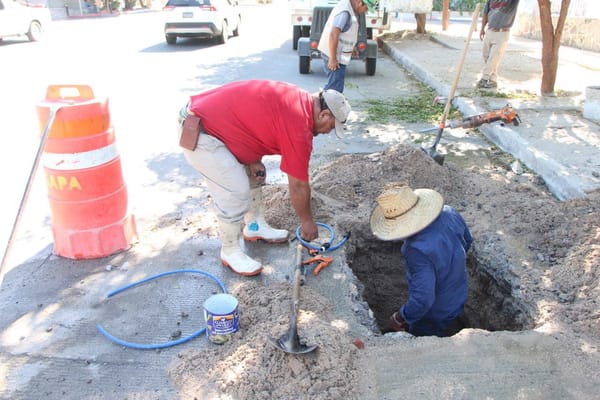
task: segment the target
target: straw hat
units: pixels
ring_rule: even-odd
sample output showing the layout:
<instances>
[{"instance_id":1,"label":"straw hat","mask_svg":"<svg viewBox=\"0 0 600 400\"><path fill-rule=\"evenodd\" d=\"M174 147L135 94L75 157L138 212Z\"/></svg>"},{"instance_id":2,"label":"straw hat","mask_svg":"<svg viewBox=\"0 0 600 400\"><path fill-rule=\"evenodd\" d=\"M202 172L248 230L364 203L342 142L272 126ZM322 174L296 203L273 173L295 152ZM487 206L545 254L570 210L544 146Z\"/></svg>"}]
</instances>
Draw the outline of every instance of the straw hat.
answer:
<instances>
[{"instance_id":1,"label":"straw hat","mask_svg":"<svg viewBox=\"0 0 600 400\"><path fill-rule=\"evenodd\" d=\"M443 204L443 197L436 191L429 189L417 189L413 190L405 184L396 185L385 187L383 194L377 197L377 205L371 214L370 223L373 234L381 240L397 240L404 239L417 233L426 227L438 217L442 210Z\"/></svg>"}]
</instances>

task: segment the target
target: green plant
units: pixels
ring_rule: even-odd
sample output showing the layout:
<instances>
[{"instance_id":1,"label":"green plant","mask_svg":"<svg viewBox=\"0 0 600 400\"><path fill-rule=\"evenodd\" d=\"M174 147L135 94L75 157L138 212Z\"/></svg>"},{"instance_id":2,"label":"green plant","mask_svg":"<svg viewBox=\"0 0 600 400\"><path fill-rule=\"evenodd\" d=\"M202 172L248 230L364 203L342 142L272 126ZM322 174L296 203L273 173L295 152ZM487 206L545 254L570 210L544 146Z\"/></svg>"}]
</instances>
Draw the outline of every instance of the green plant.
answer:
<instances>
[{"instance_id":1,"label":"green plant","mask_svg":"<svg viewBox=\"0 0 600 400\"><path fill-rule=\"evenodd\" d=\"M479 95L482 97L505 98L508 99L533 99L537 98L537 94L525 91L513 92L504 92L500 90L496 91L497 90L479 90Z\"/></svg>"},{"instance_id":2,"label":"green plant","mask_svg":"<svg viewBox=\"0 0 600 400\"><path fill-rule=\"evenodd\" d=\"M435 123L441 119L445 106L434 101L437 94L434 90L423 84L419 84L419 93L417 96L400 98L388 100L371 100L367 101L368 106L367 111L370 119L375 122L382 123L386 123L393 119L404 121L411 123L426 122ZM452 106L449 114L453 117L460 113Z\"/></svg>"}]
</instances>

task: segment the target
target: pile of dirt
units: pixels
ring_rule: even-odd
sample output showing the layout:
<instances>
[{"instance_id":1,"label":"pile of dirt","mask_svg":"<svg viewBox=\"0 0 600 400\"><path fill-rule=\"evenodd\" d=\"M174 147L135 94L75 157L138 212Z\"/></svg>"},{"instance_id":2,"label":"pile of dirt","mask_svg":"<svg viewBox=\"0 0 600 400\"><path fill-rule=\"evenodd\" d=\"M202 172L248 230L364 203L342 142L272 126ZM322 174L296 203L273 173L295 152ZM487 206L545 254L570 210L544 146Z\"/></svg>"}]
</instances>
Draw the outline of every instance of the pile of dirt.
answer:
<instances>
[{"instance_id":1,"label":"pile of dirt","mask_svg":"<svg viewBox=\"0 0 600 400\"><path fill-rule=\"evenodd\" d=\"M171 370L171 376L182 390L182 395L191 399L220 398L249 399L295 399L303 397L314 399L329 399L356 398L357 393L352 384L361 371L354 363L358 349L346 335L343 324L331 324L333 306L321 295L308 287L303 287L300 301L301 311L298 320L298 335L303 343L320 345L316 351L299 356L292 356L276 348L269 342L269 338L277 339L286 334L290 324L291 304L289 284L279 283L266 287L251 280L236 288L232 293L238 300L243 311L240 315L240 326L244 327L223 346L211 346L207 349L181 353L178 361Z\"/></svg>"},{"instance_id":2,"label":"pile of dirt","mask_svg":"<svg viewBox=\"0 0 600 400\"><path fill-rule=\"evenodd\" d=\"M398 145L380 153L344 156L313 172L312 182L314 219L333 225L338 232L352 230L352 239L345 250L351 255L366 242L376 242L369 229L369 217L377 196L389 182L406 182L413 188L430 188L442 193L446 203L457 209L465 218L474 236L473 251L480 265L485 264L486 272L499 282L505 282L524 315L524 328L542 330L548 325L559 328L577 340L585 341L590 348L599 348L600 339L600 193L591 193L584 199L561 202L555 199L536 175L526 172L517 175L505 164L463 169L450 163L440 166L422 151L409 145ZM292 357L280 351L266 351L268 336L277 337L287 330L290 305L288 284L264 287L249 281L234 291L244 312L241 323L245 328L234 340L221 347L182 354L171 370L171 378L192 398L204 398L203 394L239 399L296 399L300 398L323 399L356 398L355 379L366 367L355 363L358 346L342 324L332 324L331 306L323 296L307 287L303 288L300 315L301 337L320 346L317 353L300 357ZM297 220L289 202L286 186L266 186L264 196L268 202L268 219L273 225L293 230L297 225ZM370 276L382 282L369 282L373 286L385 286L386 277Z\"/></svg>"}]
</instances>

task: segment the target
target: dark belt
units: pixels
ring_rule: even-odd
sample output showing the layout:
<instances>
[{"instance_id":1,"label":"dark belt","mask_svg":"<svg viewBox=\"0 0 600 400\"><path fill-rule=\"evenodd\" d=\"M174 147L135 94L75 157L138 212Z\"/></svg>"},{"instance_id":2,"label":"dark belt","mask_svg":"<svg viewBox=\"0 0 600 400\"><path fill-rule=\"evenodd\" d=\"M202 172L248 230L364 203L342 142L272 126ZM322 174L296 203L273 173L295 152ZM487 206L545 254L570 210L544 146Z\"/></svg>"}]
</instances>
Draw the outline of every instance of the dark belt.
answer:
<instances>
[{"instance_id":1,"label":"dark belt","mask_svg":"<svg viewBox=\"0 0 600 400\"><path fill-rule=\"evenodd\" d=\"M488 30L495 32L506 32L510 30L510 28L491 28Z\"/></svg>"}]
</instances>

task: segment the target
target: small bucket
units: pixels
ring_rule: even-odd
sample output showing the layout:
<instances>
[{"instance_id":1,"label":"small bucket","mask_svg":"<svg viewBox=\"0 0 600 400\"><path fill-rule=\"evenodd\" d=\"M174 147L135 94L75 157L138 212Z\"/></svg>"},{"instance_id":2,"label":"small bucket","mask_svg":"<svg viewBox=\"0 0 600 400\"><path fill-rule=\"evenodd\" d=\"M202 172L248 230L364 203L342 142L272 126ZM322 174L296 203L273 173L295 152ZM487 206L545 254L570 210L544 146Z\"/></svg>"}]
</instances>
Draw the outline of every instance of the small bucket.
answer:
<instances>
[{"instance_id":1,"label":"small bucket","mask_svg":"<svg viewBox=\"0 0 600 400\"><path fill-rule=\"evenodd\" d=\"M216 344L225 344L239 328L238 301L234 296L224 293L210 296L204 303L204 313L206 324L206 334L209 341Z\"/></svg>"}]
</instances>

